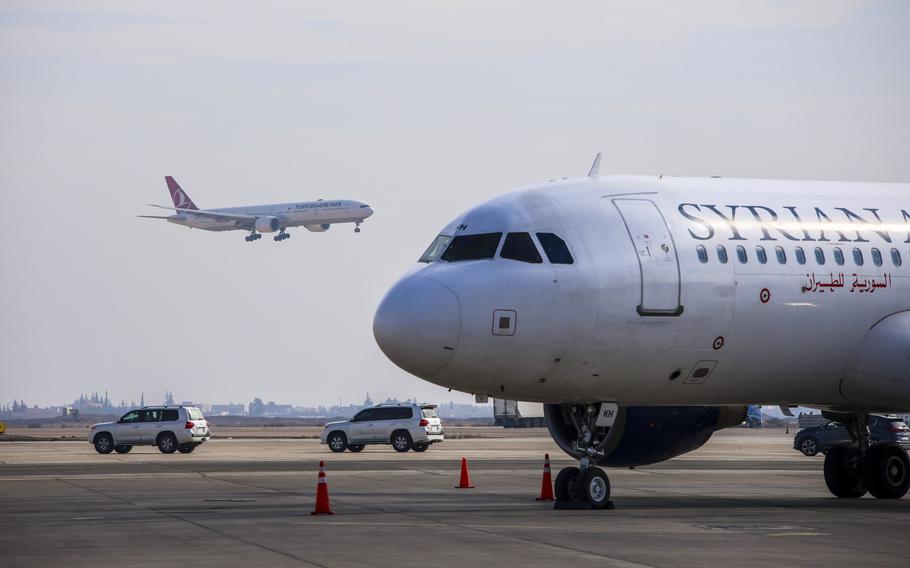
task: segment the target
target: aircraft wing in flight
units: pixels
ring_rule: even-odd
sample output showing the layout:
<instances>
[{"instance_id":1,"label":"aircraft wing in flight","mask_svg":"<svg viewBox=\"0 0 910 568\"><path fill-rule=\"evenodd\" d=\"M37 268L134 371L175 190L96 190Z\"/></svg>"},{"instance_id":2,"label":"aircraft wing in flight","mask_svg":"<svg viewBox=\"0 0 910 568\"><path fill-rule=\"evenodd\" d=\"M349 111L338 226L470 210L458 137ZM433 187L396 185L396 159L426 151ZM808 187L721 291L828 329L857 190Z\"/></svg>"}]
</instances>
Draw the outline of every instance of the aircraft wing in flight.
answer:
<instances>
[{"instance_id":1,"label":"aircraft wing in flight","mask_svg":"<svg viewBox=\"0 0 910 568\"><path fill-rule=\"evenodd\" d=\"M255 223L258 216L233 213L218 212L195 209L189 209L169 207L159 205L149 204L149 206L176 211L176 212L200 217L204 217L224 221L233 221L238 224L247 223Z\"/></svg>"}]
</instances>

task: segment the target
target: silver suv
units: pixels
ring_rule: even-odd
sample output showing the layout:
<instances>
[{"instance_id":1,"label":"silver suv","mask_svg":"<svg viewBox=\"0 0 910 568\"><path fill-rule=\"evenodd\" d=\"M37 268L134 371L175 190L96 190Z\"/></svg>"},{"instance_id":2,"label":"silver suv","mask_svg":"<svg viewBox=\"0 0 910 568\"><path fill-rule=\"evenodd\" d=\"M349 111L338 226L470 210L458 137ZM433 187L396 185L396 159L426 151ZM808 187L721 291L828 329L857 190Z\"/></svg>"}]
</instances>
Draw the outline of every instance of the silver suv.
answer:
<instances>
[{"instance_id":1,"label":"silver suv","mask_svg":"<svg viewBox=\"0 0 910 568\"><path fill-rule=\"evenodd\" d=\"M342 452L347 449L355 453L363 450L366 444L391 444L397 452L406 452L411 449L417 452L422 452L428 449L430 445L444 440L444 430L435 405L406 404L380 405L362 410L349 420L326 423L320 437L320 444L327 444L333 452Z\"/></svg>"},{"instance_id":2,"label":"silver suv","mask_svg":"<svg viewBox=\"0 0 910 568\"><path fill-rule=\"evenodd\" d=\"M127 453L136 445L155 445L163 453L169 454L178 451L182 453L191 453L196 447L210 438L210 432L202 411L198 407L182 406L147 406L126 413L116 422L99 423L92 426L88 439L98 453L107 454L113 451L123 454Z\"/></svg>"}]
</instances>

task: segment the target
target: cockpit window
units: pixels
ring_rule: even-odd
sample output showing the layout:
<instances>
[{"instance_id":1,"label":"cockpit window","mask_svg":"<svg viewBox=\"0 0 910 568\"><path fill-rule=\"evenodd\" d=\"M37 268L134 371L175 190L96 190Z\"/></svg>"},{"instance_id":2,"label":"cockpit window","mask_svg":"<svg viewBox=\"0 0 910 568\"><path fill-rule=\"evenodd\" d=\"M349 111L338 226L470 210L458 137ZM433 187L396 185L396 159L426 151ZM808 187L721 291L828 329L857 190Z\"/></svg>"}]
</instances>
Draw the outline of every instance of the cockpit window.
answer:
<instances>
[{"instance_id":1,"label":"cockpit window","mask_svg":"<svg viewBox=\"0 0 910 568\"><path fill-rule=\"evenodd\" d=\"M468 235L462 235L452 238L451 242L448 247L442 255L441 259L447 261L459 261L485 259L493 258L497 249L502 236L501 232L497 233L492 233Z\"/></svg>"},{"instance_id":2,"label":"cockpit window","mask_svg":"<svg viewBox=\"0 0 910 568\"><path fill-rule=\"evenodd\" d=\"M419 259L418 262L429 263L433 262L439 258L452 239L452 237L447 235L438 235Z\"/></svg>"},{"instance_id":3,"label":"cockpit window","mask_svg":"<svg viewBox=\"0 0 910 568\"><path fill-rule=\"evenodd\" d=\"M552 233L537 233L537 237L547 257L552 264L573 264L574 260L564 240Z\"/></svg>"},{"instance_id":4,"label":"cockpit window","mask_svg":"<svg viewBox=\"0 0 910 568\"><path fill-rule=\"evenodd\" d=\"M515 260L530 263L542 263L542 259L529 233L508 233L500 254L500 258Z\"/></svg>"}]
</instances>

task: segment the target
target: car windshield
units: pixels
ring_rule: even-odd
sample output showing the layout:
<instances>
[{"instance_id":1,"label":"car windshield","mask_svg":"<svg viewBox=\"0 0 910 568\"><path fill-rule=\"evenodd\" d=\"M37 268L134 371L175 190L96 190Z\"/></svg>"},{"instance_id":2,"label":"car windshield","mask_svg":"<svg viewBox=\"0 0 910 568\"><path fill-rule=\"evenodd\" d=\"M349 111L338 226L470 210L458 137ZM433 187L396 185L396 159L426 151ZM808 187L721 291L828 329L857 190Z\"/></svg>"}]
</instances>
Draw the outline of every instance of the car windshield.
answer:
<instances>
[{"instance_id":1,"label":"car windshield","mask_svg":"<svg viewBox=\"0 0 910 568\"><path fill-rule=\"evenodd\" d=\"M448 247L442 255L441 259L449 262L485 259L493 258L495 254L502 236L501 232L496 233L491 233L468 235L463 235L454 237Z\"/></svg>"},{"instance_id":2,"label":"car windshield","mask_svg":"<svg viewBox=\"0 0 910 568\"><path fill-rule=\"evenodd\" d=\"M431 263L438 259L449 244L453 237L446 235L438 235L419 259L418 262L427 263Z\"/></svg>"},{"instance_id":3,"label":"car windshield","mask_svg":"<svg viewBox=\"0 0 910 568\"><path fill-rule=\"evenodd\" d=\"M422 416L425 418L434 418L438 417L437 411L436 407L422 407Z\"/></svg>"},{"instance_id":4,"label":"car windshield","mask_svg":"<svg viewBox=\"0 0 910 568\"><path fill-rule=\"evenodd\" d=\"M203 420L204 416L202 412L197 408L187 408L187 412L189 419L194 420Z\"/></svg>"}]
</instances>

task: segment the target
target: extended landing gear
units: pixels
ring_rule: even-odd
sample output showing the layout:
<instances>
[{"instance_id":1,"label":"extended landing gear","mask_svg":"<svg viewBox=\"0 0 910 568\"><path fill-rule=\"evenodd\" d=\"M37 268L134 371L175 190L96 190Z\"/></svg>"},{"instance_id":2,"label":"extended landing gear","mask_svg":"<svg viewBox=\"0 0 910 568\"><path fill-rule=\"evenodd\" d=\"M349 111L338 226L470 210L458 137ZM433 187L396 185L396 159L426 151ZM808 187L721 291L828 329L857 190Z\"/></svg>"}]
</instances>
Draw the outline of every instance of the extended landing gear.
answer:
<instances>
[{"instance_id":1,"label":"extended landing gear","mask_svg":"<svg viewBox=\"0 0 910 568\"><path fill-rule=\"evenodd\" d=\"M861 498L867 491L876 498L885 499L894 499L903 497L910 488L910 460L907 453L897 443L885 442L871 444L868 426L868 415L864 413L854 415L837 413L824 413L826 417L834 419L845 425L853 441L833 446L829 450L824 463L824 477L830 492L837 497L846 498Z\"/></svg>"},{"instance_id":2,"label":"extended landing gear","mask_svg":"<svg viewBox=\"0 0 910 568\"><path fill-rule=\"evenodd\" d=\"M361 232L360 225L359 221L358 223L357 221L355 224L354 232L357 233Z\"/></svg>"},{"instance_id":3,"label":"extended landing gear","mask_svg":"<svg viewBox=\"0 0 910 568\"><path fill-rule=\"evenodd\" d=\"M285 229L281 229L278 235L274 236L273 239L277 242L290 238L291 236L290 234L285 232Z\"/></svg>"},{"instance_id":4,"label":"extended landing gear","mask_svg":"<svg viewBox=\"0 0 910 568\"><path fill-rule=\"evenodd\" d=\"M554 485L556 502L553 506L557 509L613 509L613 504L610 499L611 489L610 481L604 470L596 466L595 458L605 455L601 447L607 433L596 424L599 405L576 406L572 412L572 418L578 437L575 443L575 451L582 455L578 467L566 467L558 473Z\"/></svg>"},{"instance_id":5,"label":"extended landing gear","mask_svg":"<svg viewBox=\"0 0 910 568\"><path fill-rule=\"evenodd\" d=\"M554 505L555 509L613 509L613 504L610 499L611 487L608 476L601 468L590 465L584 469L577 467L568 467L561 470L557 476L554 484L556 501Z\"/></svg>"},{"instance_id":6,"label":"extended landing gear","mask_svg":"<svg viewBox=\"0 0 910 568\"><path fill-rule=\"evenodd\" d=\"M252 242L261 238L262 238L262 235L254 231L249 235L244 239L248 242Z\"/></svg>"}]
</instances>

